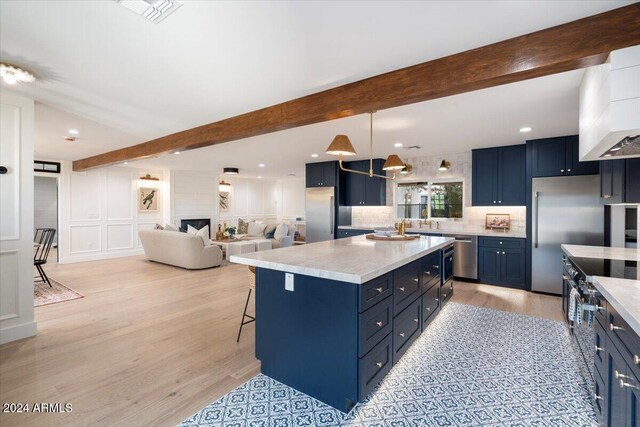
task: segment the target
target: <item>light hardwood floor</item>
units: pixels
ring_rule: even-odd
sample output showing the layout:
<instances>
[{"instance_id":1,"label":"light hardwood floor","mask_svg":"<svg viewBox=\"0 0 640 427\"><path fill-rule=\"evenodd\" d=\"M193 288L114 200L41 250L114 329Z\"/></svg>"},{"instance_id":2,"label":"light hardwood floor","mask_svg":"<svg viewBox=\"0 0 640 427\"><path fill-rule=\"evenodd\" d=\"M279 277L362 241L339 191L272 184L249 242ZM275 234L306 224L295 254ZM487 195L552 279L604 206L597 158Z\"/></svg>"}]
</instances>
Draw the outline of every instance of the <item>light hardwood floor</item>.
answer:
<instances>
[{"instance_id":1,"label":"light hardwood floor","mask_svg":"<svg viewBox=\"0 0 640 427\"><path fill-rule=\"evenodd\" d=\"M83 299L36 308L38 336L0 346L0 402L50 402L71 403L74 411L64 414L0 414L0 426L173 426L258 373L259 363L254 356L254 324L246 325L239 345L235 341L247 290L246 267L235 265L201 271L190 271L148 262L142 256L67 265L48 264L47 271L50 277L86 295ZM459 282L455 289L453 301L560 320L560 298L503 288Z\"/></svg>"}]
</instances>

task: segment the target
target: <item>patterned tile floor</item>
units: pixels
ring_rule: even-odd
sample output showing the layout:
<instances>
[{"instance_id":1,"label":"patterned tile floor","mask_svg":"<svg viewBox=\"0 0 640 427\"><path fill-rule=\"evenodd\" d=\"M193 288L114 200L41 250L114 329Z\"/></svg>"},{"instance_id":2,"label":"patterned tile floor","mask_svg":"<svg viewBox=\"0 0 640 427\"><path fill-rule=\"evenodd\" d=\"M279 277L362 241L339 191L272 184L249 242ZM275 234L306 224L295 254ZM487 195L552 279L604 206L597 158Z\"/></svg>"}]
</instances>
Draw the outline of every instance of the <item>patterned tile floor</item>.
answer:
<instances>
[{"instance_id":1,"label":"patterned tile floor","mask_svg":"<svg viewBox=\"0 0 640 427\"><path fill-rule=\"evenodd\" d=\"M359 404L347 415L263 375L258 375L183 422L180 426L362 426L555 426L597 426L590 400L590 393L577 365L580 361L574 351L566 325L561 322L450 302L366 401Z\"/></svg>"}]
</instances>

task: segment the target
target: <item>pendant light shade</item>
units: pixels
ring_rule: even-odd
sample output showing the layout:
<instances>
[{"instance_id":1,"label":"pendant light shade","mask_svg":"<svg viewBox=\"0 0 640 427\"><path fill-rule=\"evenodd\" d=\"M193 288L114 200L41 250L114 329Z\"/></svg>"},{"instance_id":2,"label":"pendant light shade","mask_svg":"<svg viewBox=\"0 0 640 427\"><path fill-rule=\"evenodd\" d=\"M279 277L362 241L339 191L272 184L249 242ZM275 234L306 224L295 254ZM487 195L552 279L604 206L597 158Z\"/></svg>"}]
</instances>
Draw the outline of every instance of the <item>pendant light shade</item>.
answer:
<instances>
[{"instance_id":1,"label":"pendant light shade","mask_svg":"<svg viewBox=\"0 0 640 427\"><path fill-rule=\"evenodd\" d=\"M231 188L231 184L230 183L226 183L223 179L219 184L219 192L230 192Z\"/></svg>"},{"instance_id":2,"label":"pendant light shade","mask_svg":"<svg viewBox=\"0 0 640 427\"><path fill-rule=\"evenodd\" d=\"M442 160L441 165L440 163L439 170L441 171L445 171L449 169L451 165L450 162L446 161L447 160Z\"/></svg>"},{"instance_id":3,"label":"pendant light shade","mask_svg":"<svg viewBox=\"0 0 640 427\"><path fill-rule=\"evenodd\" d=\"M405 168L405 164L397 155L393 154L389 156L384 164L382 169L385 170L397 171Z\"/></svg>"},{"instance_id":4,"label":"pendant light shade","mask_svg":"<svg viewBox=\"0 0 640 427\"><path fill-rule=\"evenodd\" d=\"M326 150L326 154L335 155L352 156L357 154L349 139L347 135L337 135Z\"/></svg>"}]
</instances>

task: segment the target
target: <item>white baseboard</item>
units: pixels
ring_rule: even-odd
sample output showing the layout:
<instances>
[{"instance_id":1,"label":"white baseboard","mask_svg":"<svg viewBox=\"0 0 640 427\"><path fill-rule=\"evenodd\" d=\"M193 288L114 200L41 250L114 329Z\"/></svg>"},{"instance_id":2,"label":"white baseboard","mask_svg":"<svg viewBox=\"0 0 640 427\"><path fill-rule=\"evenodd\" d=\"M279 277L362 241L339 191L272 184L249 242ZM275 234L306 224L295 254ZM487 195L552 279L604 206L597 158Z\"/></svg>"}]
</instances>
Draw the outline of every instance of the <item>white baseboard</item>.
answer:
<instances>
[{"instance_id":1,"label":"white baseboard","mask_svg":"<svg viewBox=\"0 0 640 427\"><path fill-rule=\"evenodd\" d=\"M37 330L37 326L35 321L25 323L0 329L0 344L3 344L17 340L30 337L36 335Z\"/></svg>"},{"instance_id":2,"label":"white baseboard","mask_svg":"<svg viewBox=\"0 0 640 427\"><path fill-rule=\"evenodd\" d=\"M93 261L118 258L132 256L143 255L145 249L139 248L129 250L109 252L101 252L88 254L76 255L60 256L58 264L69 264L73 263Z\"/></svg>"}]
</instances>

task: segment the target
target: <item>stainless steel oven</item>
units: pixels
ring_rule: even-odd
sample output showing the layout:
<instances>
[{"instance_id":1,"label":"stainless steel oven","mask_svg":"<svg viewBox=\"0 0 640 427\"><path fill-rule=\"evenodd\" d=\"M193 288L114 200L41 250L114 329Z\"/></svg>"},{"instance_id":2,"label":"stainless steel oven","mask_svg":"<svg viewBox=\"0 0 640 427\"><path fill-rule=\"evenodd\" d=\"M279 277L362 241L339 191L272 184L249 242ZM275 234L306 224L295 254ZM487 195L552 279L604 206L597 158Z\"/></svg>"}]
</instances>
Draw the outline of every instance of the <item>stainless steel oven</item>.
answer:
<instances>
[{"instance_id":1,"label":"stainless steel oven","mask_svg":"<svg viewBox=\"0 0 640 427\"><path fill-rule=\"evenodd\" d=\"M442 266L441 271L442 277L441 293L441 300L442 304L446 303L450 299L453 294L454 268L454 244L452 244L443 249L442 256Z\"/></svg>"}]
</instances>

